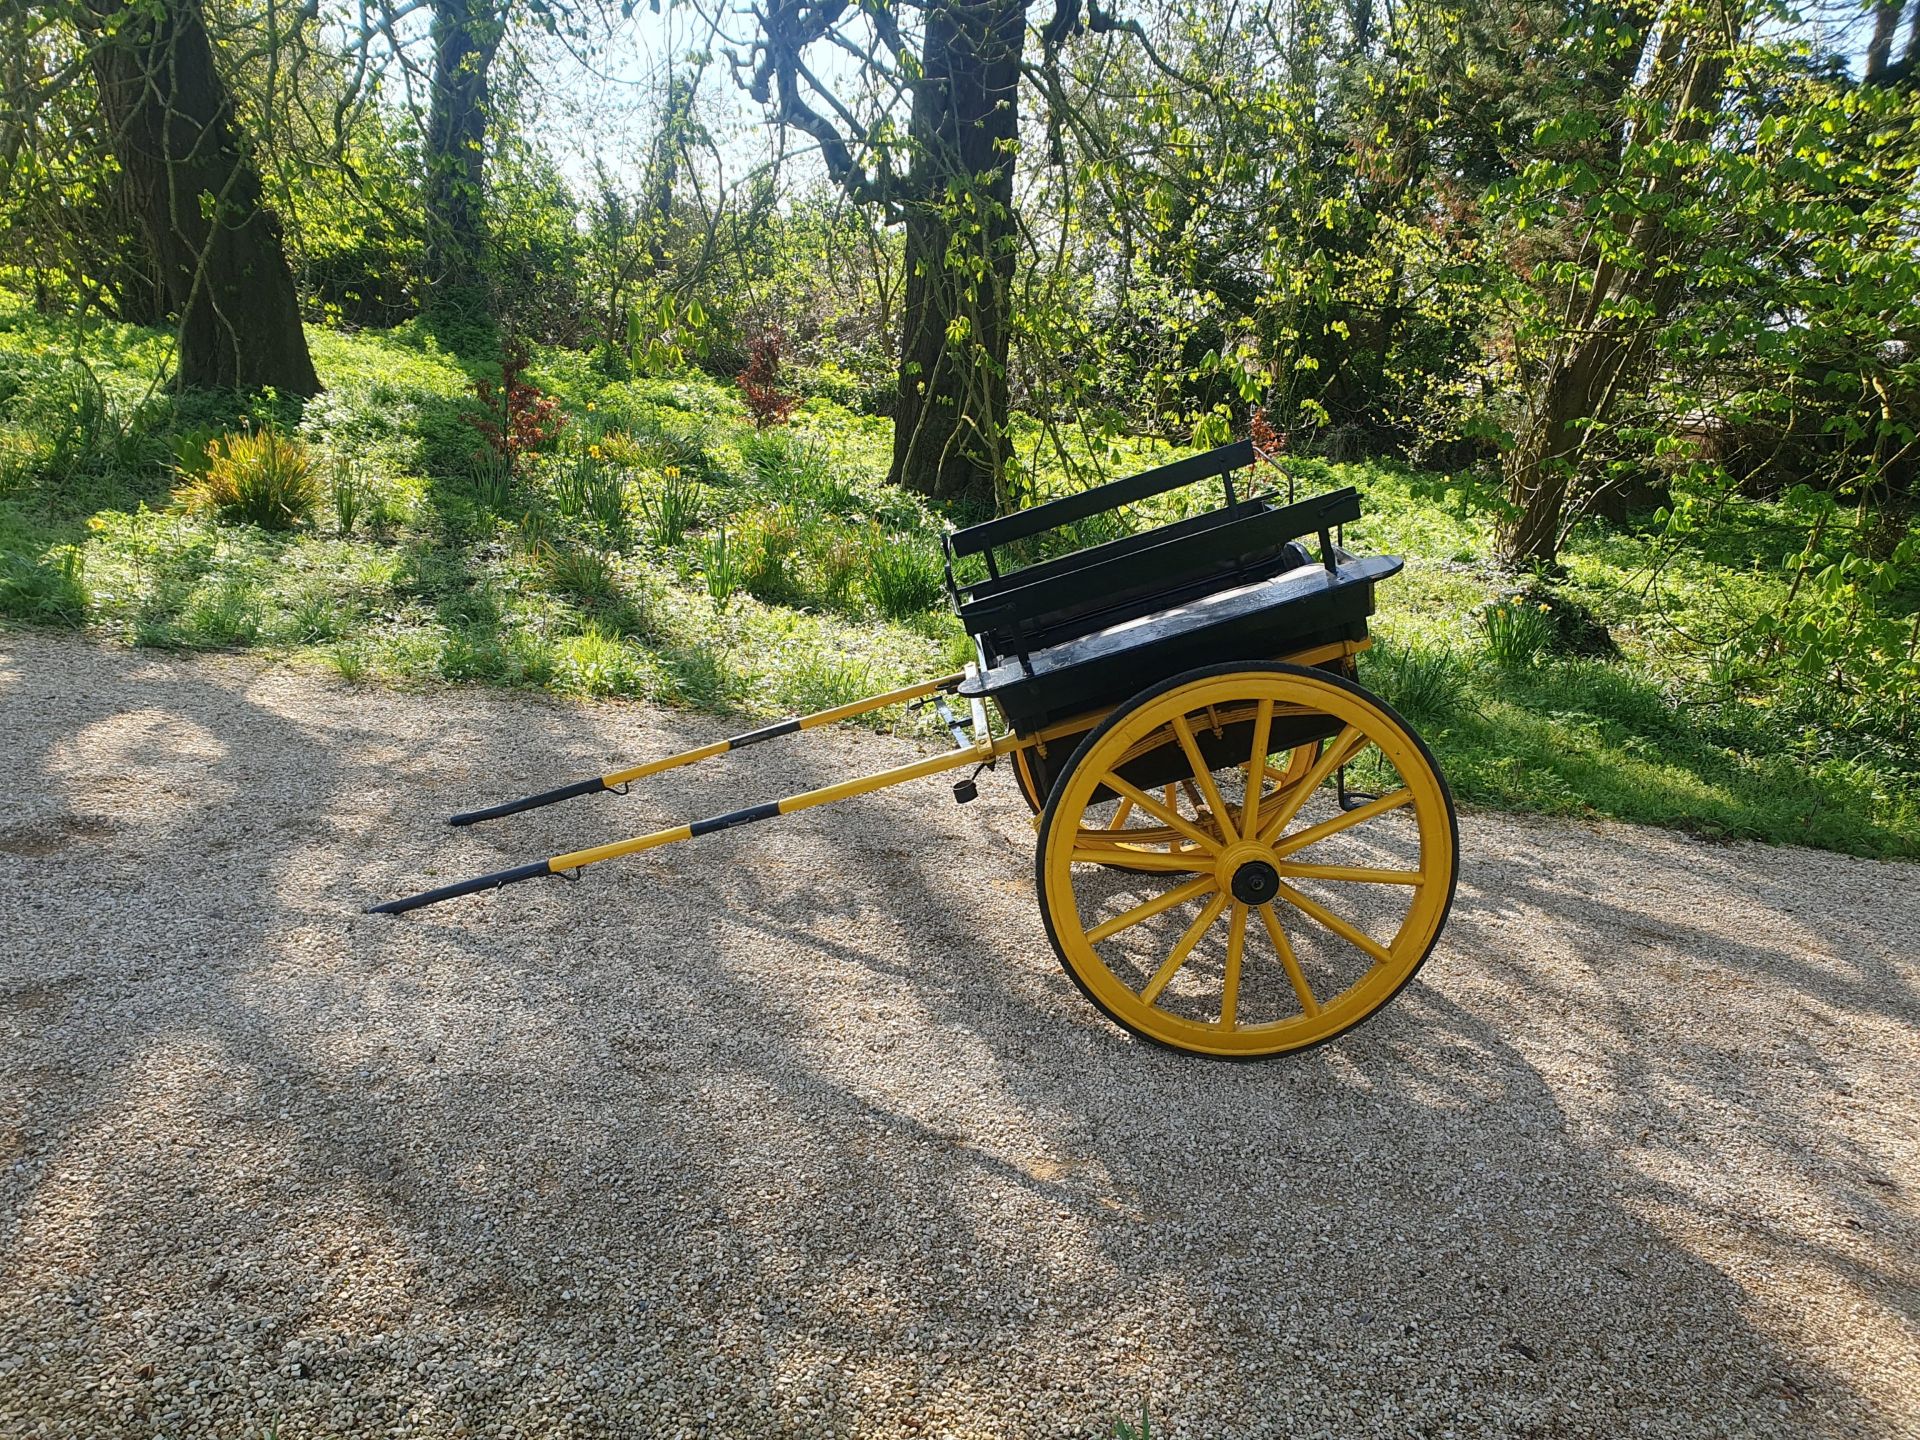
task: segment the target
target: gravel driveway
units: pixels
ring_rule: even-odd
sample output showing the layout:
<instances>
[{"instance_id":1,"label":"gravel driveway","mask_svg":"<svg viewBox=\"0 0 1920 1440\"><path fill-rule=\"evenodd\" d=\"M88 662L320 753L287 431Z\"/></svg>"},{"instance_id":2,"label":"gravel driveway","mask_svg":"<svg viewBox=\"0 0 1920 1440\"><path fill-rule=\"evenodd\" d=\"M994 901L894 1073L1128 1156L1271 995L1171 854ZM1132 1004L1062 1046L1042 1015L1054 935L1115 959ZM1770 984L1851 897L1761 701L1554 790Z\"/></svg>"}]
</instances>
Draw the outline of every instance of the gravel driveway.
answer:
<instances>
[{"instance_id":1,"label":"gravel driveway","mask_svg":"<svg viewBox=\"0 0 1920 1440\"><path fill-rule=\"evenodd\" d=\"M241 660L165 658L13 633L0 646L0 1436L1101 1436L1147 1401L1157 1436L1920 1436L1920 869L1657 832L1469 814L1455 916L1424 976L1376 1020L1331 1047L1265 1065L1214 1064L1147 1048L1106 1024L1061 974L1031 896L1032 830L1005 774L962 810L939 779L593 870L579 885L530 884L396 919L359 913L367 902L909 757L912 742L837 734L778 742L648 786L458 832L441 816L723 733L712 718L474 693L383 694Z\"/></svg>"}]
</instances>

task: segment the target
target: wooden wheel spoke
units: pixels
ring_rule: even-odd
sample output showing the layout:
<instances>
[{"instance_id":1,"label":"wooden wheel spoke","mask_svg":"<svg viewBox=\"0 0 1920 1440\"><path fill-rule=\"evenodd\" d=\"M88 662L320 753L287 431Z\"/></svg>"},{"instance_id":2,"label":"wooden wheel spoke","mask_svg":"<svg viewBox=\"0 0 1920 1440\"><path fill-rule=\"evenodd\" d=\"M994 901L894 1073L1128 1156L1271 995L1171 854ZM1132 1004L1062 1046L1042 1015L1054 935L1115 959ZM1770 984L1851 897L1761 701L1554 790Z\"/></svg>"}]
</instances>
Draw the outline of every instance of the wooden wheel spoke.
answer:
<instances>
[{"instance_id":1,"label":"wooden wheel spoke","mask_svg":"<svg viewBox=\"0 0 1920 1440\"><path fill-rule=\"evenodd\" d=\"M1313 879L1362 883L1417 885L1424 883L1426 877L1424 871L1341 865L1286 864L1281 871L1285 876L1298 879Z\"/></svg>"},{"instance_id":2,"label":"wooden wheel spoke","mask_svg":"<svg viewBox=\"0 0 1920 1440\"><path fill-rule=\"evenodd\" d=\"M1370 742L1370 737L1350 723L1325 748L1317 761L1290 792L1280 796L1276 812L1260 826L1259 838L1262 843L1271 844L1281 834L1310 796L1341 766L1349 762Z\"/></svg>"},{"instance_id":3,"label":"wooden wheel spoke","mask_svg":"<svg viewBox=\"0 0 1920 1440\"><path fill-rule=\"evenodd\" d=\"M1134 803L1130 798L1122 797L1115 809L1115 813L1106 828L1115 831L1123 829L1126 821L1133 811Z\"/></svg>"},{"instance_id":4,"label":"wooden wheel spoke","mask_svg":"<svg viewBox=\"0 0 1920 1440\"><path fill-rule=\"evenodd\" d=\"M1243 806L1238 834L1248 837L1257 833L1260 799L1266 778L1270 773L1267 762L1274 702L1269 698L1263 698L1257 703L1249 762L1246 769L1247 781L1243 794Z\"/></svg>"},{"instance_id":5,"label":"wooden wheel spoke","mask_svg":"<svg viewBox=\"0 0 1920 1440\"><path fill-rule=\"evenodd\" d=\"M1097 944L1124 930L1164 912L1215 887L1215 878L1210 873L1200 875L1118 915L1085 932L1089 943Z\"/></svg>"},{"instance_id":6,"label":"wooden wheel spoke","mask_svg":"<svg viewBox=\"0 0 1920 1440\"><path fill-rule=\"evenodd\" d=\"M1140 999L1152 1005L1187 959L1199 941L1216 920L1228 902L1229 897L1226 891L1218 891L1201 913L1181 936L1170 953L1140 993Z\"/></svg>"},{"instance_id":7,"label":"wooden wheel spoke","mask_svg":"<svg viewBox=\"0 0 1920 1440\"><path fill-rule=\"evenodd\" d=\"M1222 991L1220 1026L1225 1030L1235 1029L1237 1021L1237 1008L1243 956L1247 915L1247 906L1237 901L1232 906L1229 924L1229 935Z\"/></svg>"},{"instance_id":8,"label":"wooden wheel spoke","mask_svg":"<svg viewBox=\"0 0 1920 1440\"><path fill-rule=\"evenodd\" d=\"M1411 790L1404 788L1379 797L1363 805L1298 832L1273 845L1276 857L1285 857L1353 827L1411 803L1414 797Z\"/></svg>"},{"instance_id":9,"label":"wooden wheel spoke","mask_svg":"<svg viewBox=\"0 0 1920 1440\"><path fill-rule=\"evenodd\" d=\"M1273 944L1305 1015L1310 1018L1319 1015L1321 1007L1308 982L1299 961L1270 903L1259 906L1261 919L1270 939Z\"/></svg>"},{"instance_id":10,"label":"wooden wheel spoke","mask_svg":"<svg viewBox=\"0 0 1920 1440\"><path fill-rule=\"evenodd\" d=\"M1215 816L1225 839L1230 843L1240 838L1231 823L1225 802L1201 753L1185 716L1176 714L1171 723L1178 742L1187 759L1206 805Z\"/></svg>"},{"instance_id":11,"label":"wooden wheel spoke","mask_svg":"<svg viewBox=\"0 0 1920 1440\"><path fill-rule=\"evenodd\" d=\"M1218 852L1217 839L1182 817L1170 805L1163 805L1116 774L1110 772L1103 777L1101 784L1119 796L1132 800L1135 806L1183 835L1210 855Z\"/></svg>"},{"instance_id":12,"label":"wooden wheel spoke","mask_svg":"<svg viewBox=\"0 0 1920 1440\"><path fill-rule=\"evenodd\" d=\"M1364 952L1378 964L1389 964L1392 958L1389 951L1364 933L1320 904L1283 881L1278 886L1278 895L1331 932Z\"/></svg>"},{"instance_id":13,"label":"wooden wheel spoke","mask_svg":"<svg viewBox=\"0 0 1920 1440\"><path fill-rule=\"evenodd\" d=\"M1156 851L1134 846L1092 843L1075 845L1070 857L1072 862L1124 867L1136 871L1166 873L1192 873L1211 869L1210 857L1200 856L1191 851Z\"/></svg>"}]
</instances>

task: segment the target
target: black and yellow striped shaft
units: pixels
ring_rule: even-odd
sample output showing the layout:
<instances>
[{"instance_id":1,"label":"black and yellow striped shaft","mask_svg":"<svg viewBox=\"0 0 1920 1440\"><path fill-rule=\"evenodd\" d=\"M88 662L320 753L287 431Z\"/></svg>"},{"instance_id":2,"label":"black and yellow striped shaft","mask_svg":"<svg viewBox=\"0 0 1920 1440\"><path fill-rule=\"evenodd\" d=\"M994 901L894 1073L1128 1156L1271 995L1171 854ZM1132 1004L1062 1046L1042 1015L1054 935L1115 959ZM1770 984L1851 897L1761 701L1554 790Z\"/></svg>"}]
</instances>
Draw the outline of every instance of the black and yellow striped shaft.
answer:
<instances>
[{"instance_id":1,"label":"black and yellow striped shaft","mask_svg":"<svg viewBox=\"0 0 1920 1440\"><path fill-rule=\"evenodd\" d=\"M987 760L1024 743L1009 735L996 741L980 736L972 746L769 802L725 813L632 838L554 856L538 862L482 876L371 907L373 913L402 913L450 899L529 879L562 874L597 863L741 825L772 818Z\"/></svg>"},{"instance_id":2,"label":"black and yellow striped shaft","mask_svg":"<svg viewBox=\"0 0 1920 1440\"><path fill-rule=\"evenodd\" d=\"M551 790L449 817L449 824L463 826L513 815L578 796L617 789L622 785L793 733L828 725L896 704L908 702L955 687L962 677L958 674L925 682L803 716L784 719L748 732L687 751L607 774L587 778Z\"/></svg>"}]
</instances>

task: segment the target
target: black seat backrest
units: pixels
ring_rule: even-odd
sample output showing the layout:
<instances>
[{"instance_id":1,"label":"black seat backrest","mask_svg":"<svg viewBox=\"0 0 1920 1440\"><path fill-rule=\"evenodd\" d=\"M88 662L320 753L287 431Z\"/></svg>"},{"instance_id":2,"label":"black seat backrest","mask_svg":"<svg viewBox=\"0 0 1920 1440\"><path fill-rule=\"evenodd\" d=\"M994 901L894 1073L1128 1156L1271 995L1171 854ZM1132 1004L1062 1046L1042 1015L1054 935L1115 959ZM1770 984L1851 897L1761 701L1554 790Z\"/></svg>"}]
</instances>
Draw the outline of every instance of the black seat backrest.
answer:
<instances>
[{"instance_id":1,"label":"black seat backrest","mask_svg":"<svg viewBox=\"0 0 1920 1440\"><path fill-rule=\"evenodd\" d=\"M991 578L998 579L1001 574L992 554L994 549L1202 480L1226 476L1253 463L1254 451L1250 440L1242 440L1216 449L953 532L945 538L950 560L976 554L983 556ZM1230 507L1234 499L1228 480L1226 498Z\"/></svg>"}]
</instances>

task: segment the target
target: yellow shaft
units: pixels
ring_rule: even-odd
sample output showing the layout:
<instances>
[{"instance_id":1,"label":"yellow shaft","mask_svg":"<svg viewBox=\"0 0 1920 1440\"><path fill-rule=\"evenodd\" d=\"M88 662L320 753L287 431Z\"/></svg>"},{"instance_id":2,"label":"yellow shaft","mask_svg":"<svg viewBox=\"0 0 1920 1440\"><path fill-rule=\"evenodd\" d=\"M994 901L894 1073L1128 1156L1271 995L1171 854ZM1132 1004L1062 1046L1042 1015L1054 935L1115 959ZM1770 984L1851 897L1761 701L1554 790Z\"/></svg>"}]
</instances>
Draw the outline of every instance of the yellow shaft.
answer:
<instances>
[{"instance_id":1,"label":"yellow shaft","mask_svg":"<svg viewBox=\"0 0 1920 1440\"><path fill-rule=\"evenodd\" d=\"M737 825L774 817L882 789L900 783L983 762L1021 744L1012 736L954 751L730 813L553 857L546 864L556 873L644 851Z\"/></svg>"},{"instance_id":2,"label":"yellow shaft","mask_svg":"<svg viewBox=\"0 0 1920 1440\"><path fill-rule=\"evenodd\" d=\"M924 682L793 719L781 721L745 735L722 740L601 776L603 786L610 788L682 767L766 739L832 724L896 704L921 698L957 684L961 677L957 674Z\"/></svg>"}]
</instances>

